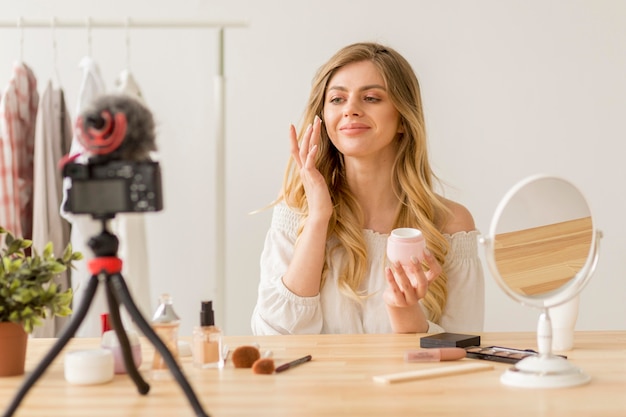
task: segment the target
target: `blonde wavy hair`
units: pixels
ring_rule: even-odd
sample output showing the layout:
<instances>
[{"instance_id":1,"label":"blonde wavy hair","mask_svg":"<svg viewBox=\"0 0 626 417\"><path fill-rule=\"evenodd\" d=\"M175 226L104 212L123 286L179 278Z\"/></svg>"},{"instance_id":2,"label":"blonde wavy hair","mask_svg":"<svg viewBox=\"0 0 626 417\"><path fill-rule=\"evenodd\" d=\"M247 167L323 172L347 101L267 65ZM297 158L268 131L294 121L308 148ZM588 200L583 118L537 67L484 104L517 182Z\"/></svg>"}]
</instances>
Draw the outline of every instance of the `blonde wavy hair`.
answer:
<instances>
[{"instance_id":1,"label":"blonde wavy hair","mask_svg":"<svg viewBox=\"0 0 626 417\"><path fill-rule=\"evenodd\" d=\"M403 56L391 48L375 43L356 43L340 49L326 64L319 68L313 81L309 99L303 116L302 128L312 123L316 114L322 116L328 82L338 69L348 64L368 60L376 66L384 78L390 99L400 114L403 131L397 138L398 150L392 173L393 189L401 205L393 227L417 227L424 233L428 248L443 266L449 247L448 243L437 226L444 224L449 211L433 188L433 181L437 180L428 160L426 132L419 83L413 69ZM328 237L336 237L336 245L327 245L321 286L324 285L328 268L328 260L333 251L343 251L343 263L338 283L342 292L358 300L368 294L358 294L358 290L367 272L367 251L362 228L364 222L361 210L346 181L343 155L335 148L327 134L326 129L322 128L320 144L316 163L317 167L326 180L334 206L334 210L328 225ZM307 200L297 165L290 157L278 202L283 199L289 207L302 215L298 236L302 231L308 212ZM423 301L429 321L439 322L447 300L447 276L444 270L430 285L428 292ZM301 128L298 138L300 142L305 129Z\"/></svg>"}]
</instances>

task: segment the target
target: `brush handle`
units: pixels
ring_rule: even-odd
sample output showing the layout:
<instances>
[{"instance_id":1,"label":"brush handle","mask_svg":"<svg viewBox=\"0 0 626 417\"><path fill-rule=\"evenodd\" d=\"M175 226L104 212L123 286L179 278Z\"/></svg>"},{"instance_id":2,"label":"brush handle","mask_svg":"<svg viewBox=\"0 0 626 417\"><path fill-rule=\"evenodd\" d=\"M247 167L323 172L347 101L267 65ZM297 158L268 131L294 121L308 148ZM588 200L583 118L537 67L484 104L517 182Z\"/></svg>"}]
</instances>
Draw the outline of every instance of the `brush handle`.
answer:
<instances>
[{"instance_id":1,"label":"brush handle","mask_svg":"<svg viewBox=\"0 0 626 417\"><path fill-rule=\"evenodd\" d=\"M413 380L432 378L441 376L462 374L467 373L494 369L493 365L482 363L466 363L457 365L430 368L384 375L374 376L373 381L381 383L392 383Z\"/></svg>"},{"instance_id":2,"label":"brush handle","mask_svg":"<svg viewBox=\"0 0 626 417\"><path fill-rule=\"evenodd\" d=\"M309 361L313 358L312 357L311 355L306 355L306 356L284 364L280 366L278 366L275 370L276 374L287 370L304 363Z\"/></svg>"}]
</instances>

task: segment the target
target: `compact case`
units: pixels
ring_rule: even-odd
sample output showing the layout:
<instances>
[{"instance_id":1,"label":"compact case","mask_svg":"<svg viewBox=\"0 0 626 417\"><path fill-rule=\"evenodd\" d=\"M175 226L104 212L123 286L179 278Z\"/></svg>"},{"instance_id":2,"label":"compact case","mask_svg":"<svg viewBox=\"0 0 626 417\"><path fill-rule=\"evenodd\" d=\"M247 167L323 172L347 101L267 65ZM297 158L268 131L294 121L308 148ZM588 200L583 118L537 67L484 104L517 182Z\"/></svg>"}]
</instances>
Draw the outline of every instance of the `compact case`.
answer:
<instances>
[{"instance_id":1,"label":"compact case","mask_svg":"<svg viewBox=\"0 0 626 417\"><path fill-rule=\"evenodd\" d=\"M480 346L480 336L443 332L445 333L441 333L423 337L420 338L420 347L425 348L457 347L465 348L471 346Z\"/></svg>"}]
</instances>

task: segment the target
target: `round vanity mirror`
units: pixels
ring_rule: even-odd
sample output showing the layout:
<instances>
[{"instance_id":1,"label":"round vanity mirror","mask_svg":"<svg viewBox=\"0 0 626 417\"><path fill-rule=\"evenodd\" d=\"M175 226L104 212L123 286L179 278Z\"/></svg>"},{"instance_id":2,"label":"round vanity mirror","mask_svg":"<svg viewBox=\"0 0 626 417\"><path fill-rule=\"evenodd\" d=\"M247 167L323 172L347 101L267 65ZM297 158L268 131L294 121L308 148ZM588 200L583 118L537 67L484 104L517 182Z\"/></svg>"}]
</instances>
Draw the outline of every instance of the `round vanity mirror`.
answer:
<instances>
[{"instance_id":1,"label":"round vanity mirror","mask_svg":"<svg viewBox=\"0 0 626 417\"><path fill-rule=\"evenodd\" d=\"M558 177L539 175L525 179L514 186L505 196L497 207L487 236L481 236L480 241L484 246L487 264L498 285L511 297L521 303L541 310L538 327L538 355L525 358L504 373L500 380L507 385L542 388L580 385L589 381L590 377L562 357L552 354L552 328L548 309L560 305L577 296L594 272L598 258L598 244L601 233L596 230L588 203L578 188L571 183Z\"/></svg>"}]
</instances>

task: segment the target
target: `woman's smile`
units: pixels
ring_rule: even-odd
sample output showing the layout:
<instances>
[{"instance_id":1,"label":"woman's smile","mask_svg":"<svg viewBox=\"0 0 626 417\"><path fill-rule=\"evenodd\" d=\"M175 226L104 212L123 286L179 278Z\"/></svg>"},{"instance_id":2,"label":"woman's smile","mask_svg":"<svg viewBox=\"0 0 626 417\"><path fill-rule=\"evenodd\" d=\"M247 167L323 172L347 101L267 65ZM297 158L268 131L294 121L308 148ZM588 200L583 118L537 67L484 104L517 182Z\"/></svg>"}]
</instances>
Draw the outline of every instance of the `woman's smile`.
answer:
<instances>
[{"instance_id":1,"label":"woman's smile","mask_svg":"<svg viewBox=\"0 0 626 417\"><path fill-rule=\"evenodd\" d=\"M350 136L354 135L358 135L370 129L370 127L364 123L350 122L340 126L339 130L342 134Z\"/></svg>"}]
</instances>

